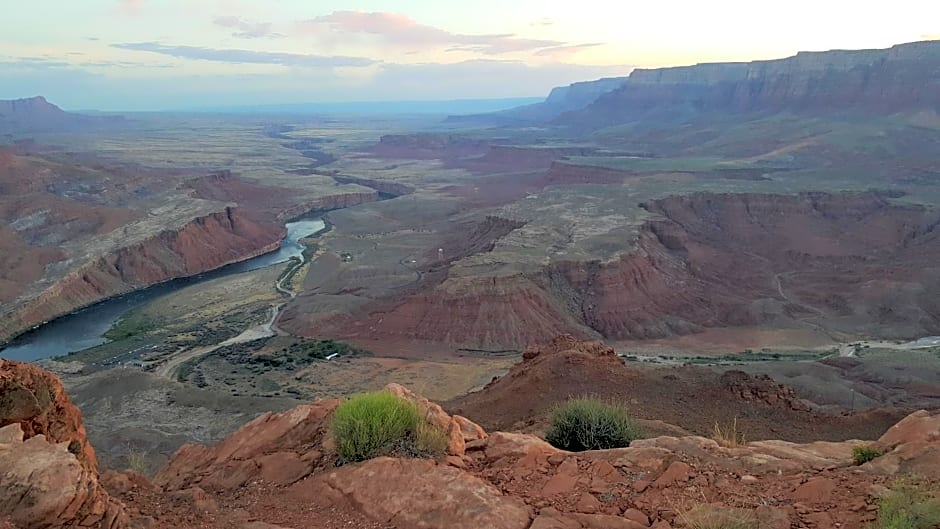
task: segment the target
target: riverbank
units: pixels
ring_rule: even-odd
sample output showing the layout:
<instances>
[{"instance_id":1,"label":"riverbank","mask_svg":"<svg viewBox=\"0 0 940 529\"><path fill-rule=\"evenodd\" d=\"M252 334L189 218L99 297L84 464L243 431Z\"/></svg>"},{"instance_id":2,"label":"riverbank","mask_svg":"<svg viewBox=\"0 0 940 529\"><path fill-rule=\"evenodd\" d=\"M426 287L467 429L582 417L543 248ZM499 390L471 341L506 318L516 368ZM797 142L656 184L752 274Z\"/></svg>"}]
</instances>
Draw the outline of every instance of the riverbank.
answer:
<instances>
[{"instance_id":1,"label":"riverbank","mask_svg":"<svg viewBox=\"0 0 940 529\"><path fill-rule=\"evenodd\" d=\"M103 301L54 320L21 334L7 343L0 351L0 357L16 360L33 361L43 358L56 357L98 346L106 343L105 333L130 311L137 309L161 297L202 282L267 267L287 260L294 256L301 257L306 249L298 240L314 235L322 234L329 226L321 219L308 219L287 223L285 227L286 235L274 251L221 267L211 271L193 276L175 279Z\"/></svg>"}]
</instances>

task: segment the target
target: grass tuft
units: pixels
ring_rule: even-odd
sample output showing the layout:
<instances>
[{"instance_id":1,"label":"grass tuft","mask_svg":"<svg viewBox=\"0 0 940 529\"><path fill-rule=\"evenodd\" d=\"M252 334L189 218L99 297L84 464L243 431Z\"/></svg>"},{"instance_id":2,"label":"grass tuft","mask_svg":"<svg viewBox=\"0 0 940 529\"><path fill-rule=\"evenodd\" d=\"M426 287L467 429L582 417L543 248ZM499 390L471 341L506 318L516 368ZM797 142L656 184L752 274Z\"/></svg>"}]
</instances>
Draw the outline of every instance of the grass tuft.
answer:
<instances>
[{"instance_id":1,"label":"grass tuft","mask_svg":"<svg viewBox=\"0 0 940 529\"><path fill-rule=\"evenodd\" d=\"M628 415L622 406L589 398L577 398L569 401L557 409L552 416L551 425L546 435L546 440L555 447L570 451L594 450L627 447L634 440L642 436L641 429Z\"/></svg>"},{"instance_id":2,"label":"grass tuft","mask_svg":"<svg viewBox=\"0 0 940 529\"><path fill-rule=\"evenodd\" d=\"M881 449L871 446L854 446L852 450L852 454L855 465L861 465L871 461L883 455L884 453Z\"/></svg>"},{"instance_id":3,"label":"grass tuft","mask_svg":"<svg viewBox=\"0 0 940 529\"><path fill-rule=\"evenodd\" d=\"M332 430L337 451L343 463L362 461L384 455L396 455L412 457L437 457L443 454L447 444L446 435L441 429L429 424L424 420L415 404L385 391L355 395L338 407L333 417Z\"/></svg>"},{"instance_id":4,"label":"grass tuft","mask_svg":"<svg viewBox=\"0 0 940 529\"><path fill-rule=\"evenodd\" d=\"M736 448L747 443L743 431L739 431L737 418L734 418L731 424L724 428L716 421L714 427L712 437L720 446L727 448Z\"/></svg>"},{"instance_id":5,"label":"grass tuft","mask_svg":"<svg viewBox=\"0 0 940 529\"><path fill-rule=\"evenodd\" d=\"M149 455L146 451L132 450L126 454L126 469L145 476L150 476L151 469L151 465L149 461Z\"/></svg>"}]
</instances>

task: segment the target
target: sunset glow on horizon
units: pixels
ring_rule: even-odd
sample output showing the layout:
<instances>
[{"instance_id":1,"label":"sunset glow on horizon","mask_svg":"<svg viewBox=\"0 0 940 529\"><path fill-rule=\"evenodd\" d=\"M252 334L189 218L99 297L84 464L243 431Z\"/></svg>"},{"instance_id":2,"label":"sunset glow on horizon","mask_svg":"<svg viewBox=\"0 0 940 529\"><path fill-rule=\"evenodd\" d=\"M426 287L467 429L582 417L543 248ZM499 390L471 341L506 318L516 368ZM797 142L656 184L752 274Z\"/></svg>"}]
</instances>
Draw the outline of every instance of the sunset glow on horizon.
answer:
<instances>
[{"instance_id":1,"label":"sunset glow on horizon","mask_svg":"<svg viewBox=\"0 0 940 529\"><path fill-rule=\"evenodd\" d=\"M84 0L80 2L59 1L51 19L49 2L23 3L9 10L0 22L0 100L42 94L68 108L128 110L267 103L443 99L542 96L553 86L608 76L625 76L634 68L779 58L803 51L889 47L899 43L940 38L940 4L921 0L899 0L890 3L794 0L785 4L724 0L705 3L692 0L613 5L609 0L570 2L524 0L510 3L488 0L460 3L423 0L357 2L290 0Z\"/></svg>"}]
</instances>

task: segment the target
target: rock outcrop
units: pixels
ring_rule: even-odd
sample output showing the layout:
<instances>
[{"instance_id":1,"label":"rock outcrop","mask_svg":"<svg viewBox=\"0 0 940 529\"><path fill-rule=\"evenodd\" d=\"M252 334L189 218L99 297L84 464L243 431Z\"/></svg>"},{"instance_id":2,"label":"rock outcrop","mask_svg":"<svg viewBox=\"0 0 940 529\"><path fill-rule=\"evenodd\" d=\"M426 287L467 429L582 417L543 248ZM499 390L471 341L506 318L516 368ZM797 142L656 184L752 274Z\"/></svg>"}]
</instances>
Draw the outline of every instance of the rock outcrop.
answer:
<instances>
[{"instance_id":1,"label":"rock outcrop","mask_svg":"<svg viewBox=\"0 0 940 529\"><path fill-rule=\"evenodd\" d=\"M791 443L773 440L724 447L709 438L664 436L633 441L628 448L572 453L556 449L537 437L521 433L487 432L467 419L447 414L439 406L395 384L385 390L415 402L428 421L450 432L449 455L439 461L383 457L338 467L328 426L338 400L320 400L283 413L262 415L213 447L192 445L181 448L152 484L139 474L110 472L103 482L128 503L126 507L103 491L79 415L55 377L32 365L0 361L0 527L15 529L87 528L118 529L129 526L167 529L183 527L272 529L342 528L453 529L484 527L503 529L663 529L692 527L695 519L748 518L763 527L860 528L876 519L879 500L900 476L926 489L940 482L940 414L922 411L911 414L874 441ZM618 361L611 351L598 342L584 344L565 336L540 349L527 351L527 363L560 356L575 348L600 360ZM851 450L862 443L884 448L884 455L857 467Z\"/></svg>"},{"instance_id":2,"label":"rock outcrop","mask_svg":"<svg viewBox=\"0 0 940 529\"><path fill-rule=\"evenodd\" d=\"M503 495L496 487L477 477L453 467L439 465L432 461L377 458L358 465L342 468L318 478L322 497L337 502L347 502L372 518L399 528L436 527L452 529L474 529L483 527L495 529L524 529L530 524L530 508L519 500Z\"/></svg>"},{"instance_id":3,"label":"rock outcrop","mask_svg":"<svg viewBox=\"0 0 940 529\"><path fill-rule=\"evenodd\" d=\"M329 419L340 402L336 400L322 400L313 404L300 406L283 413L267 413L250 422L213 447L185 444L174 454L169 463L155 478L155 483L167 490L173 491L199 487L211 491L225 490L239 487L254 479L263 479L277 484L288 485L309 475L320 463L323 456L322 446L326 441Z\"/></svg>"},{"instance_id":4,"label":"rock outcrop","mask_svg":"<svg viewBox=\"0 0 940 529\"><path fill-rule=\"evenodd\" d=\"M119 529L125 527L127 519L123 505L109 496L99 483L95 454L87 439L79 410L72 404L58 378L33 365L0 360L0 521L5 517L21 529L76 528Z\"/></svg>"},{"instance_id":5,"label":"rock outcrop","mask_svg":"<svg viewBox=\"0 0 940 529\"><path fill-rule=\"evenodd\" d=\"M778 384L766 376L753 376L737 370L719 371L707 367L683 366L639 367L620 358L613 349L600 341L582 341L572 336L559 336L547 344L526 348L522 361L481 389L444 403L449 412L466 416L489 430L543 432L553 408L569 399L589 395L624 403L650 434L675 435L684 431L709 436L717 423L725 428L739 419L748 439L782 439L795 442L818 440L839 441L852 438L874 438L909 412L887 410L879 414L832 415L815 412L810 404L797 396L792 388Z\"/></svg>"}]
</instances>

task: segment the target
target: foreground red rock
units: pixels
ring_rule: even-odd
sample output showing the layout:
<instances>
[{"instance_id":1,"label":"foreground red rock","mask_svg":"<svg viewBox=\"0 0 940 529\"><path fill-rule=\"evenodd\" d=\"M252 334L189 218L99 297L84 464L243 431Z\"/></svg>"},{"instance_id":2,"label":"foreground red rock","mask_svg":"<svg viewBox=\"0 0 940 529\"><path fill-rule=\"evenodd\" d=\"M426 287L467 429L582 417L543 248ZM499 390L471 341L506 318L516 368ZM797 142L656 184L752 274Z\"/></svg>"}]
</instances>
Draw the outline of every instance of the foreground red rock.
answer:
<instances>
[{"instance_id":1,"label":"foreground red rock","mask_svg":"<svg viewBox=\"0 0 940 529\"><path fill-rule=\"evenodd\" d=\"M694 515L713 519L744 516L770 528L814 527L860 528L874 519L880 495L900 476L917 469L922 483L937 479L935 459L940 443L940 413L917 412L900 422L878 441L791 443L777 440L754 442L729 449L706 437L660 437L635 441L629 448L573 453L558 450L534 435L500 432L486 433L471 421L445 413L440 407L395 384L386 389L416 402L428 421L445 429L463 442L450 448L451 456L441 461L382 458L336 468L326 425L337 401L320 401L280 414L263 415L214 447L184 447L157 480L168 489L198 497L202 489L218 498L219 513L201 515L210 528L235 524L225 514L226 506L247 509L247 497L272 513L264 522L296 529L319 527L322 512L356 513L381 526L412 529L479 527L561 529L627 529L685 527ZM873 442L889 450L885 455L863 466L853 465L852 447ZM265 461L280 471L265 471ZM193 501L184 510L191 516Z\"/></svg>"},{"instance_id":2,"label":"foreground red rock","mask_svg":"<svg viewBox=\"0 0 940 529\"><path fill-rule=\"evenodd\" d=\"M323 496L335 501L346 501L377 521L391 524L401 529L415 527L437 527L453 529L474 529L484 527L494 529L525 529L530 524L530 510L525 504L514 498L507 497L490 484L466 472L427 460L409 460L386 458L377 458L358 465L351 465L319 477L313 487L305 484L293 490L295 494L300 493L298 499L309 497L305 493L321 491Z\"/></svg>"},{"instance_id":3,"label":"foreground red rock","mask_svg":"<svg viewBox=\"0 0 940 529\"><path fill-rule=\"evenodd\" d=\"M0 360L0 521L4 517L21 529L38 529L64 527L79 527L117 529L124 527L127 521L124 506L110 497L99 484L95 454L87 440L80 412L71 402L57 378L33 365Z\"/></svg>"},{"instance_id":4,"label":"foreground red rock","mask_svg":"<svg viewBox=\"0 0 940 529\"><path fill-rule=\"evenodd\" d=\"M157 475L155 482L167 490L181 490L198 485L208 490L223 490L237 488L254 479L260 479L283 485L292 483L310 474L320 462L329 420L340 401L336 400L321 400L312 404L299 406L283 413L267 413L250 422L213 447L201 445L184 445L176 452L166 468Z\"/></svg>"},{"instance_id":5,"label":"foreground red rock","mask_svg":"<svg viewBox=\"0 0 940 529\"><path fill-rule=\"evenodd\" d=\"M467 419L447 414L439 406L395 384L386 389L416 402L428 421L451 433L450 455L438 461L384 457L338 467L328 424L339 400L321 400L281 413L262 415L214 446L188 445L181 448L152 484L136 473L110 473L103 482L125 501L128 509L101 490L90 446L87 450L81 418L54 377L34 366L5 362L0 364L1 402L5 426L0 427L0 523L22 529L63 527L122 528L130 523L153 529L207 528L296 529L455 529L483 527L505 529L626 529L695 527L692 520L752 519L763 528L861 529L875 519L880 497L902 476L928 488L940 483L940 413L922 411L911 414L875 441L792 443L772 440L748 443L730 449L704 437L660 437L635 441L627 448L577 453L561 451L532 435L502 432L487 433ZM852 447L871 443L886 450L885 455L858 467L852 461Z\"/></svg>"}]
</instances>

